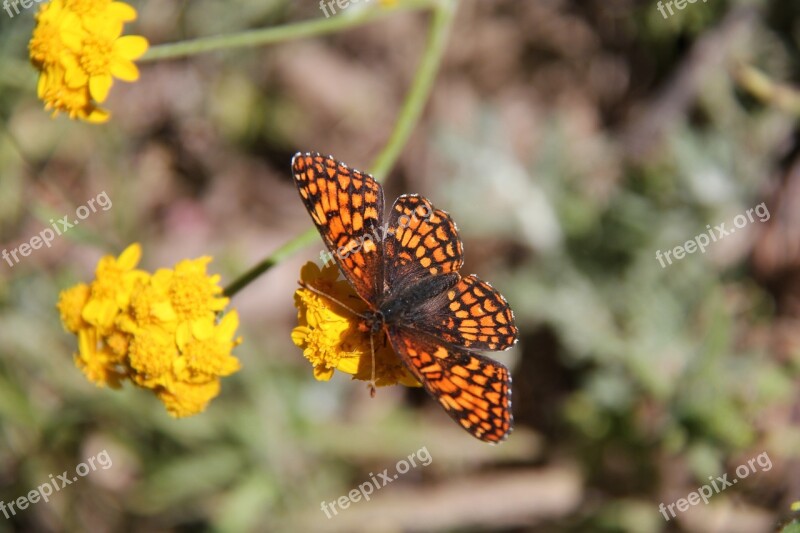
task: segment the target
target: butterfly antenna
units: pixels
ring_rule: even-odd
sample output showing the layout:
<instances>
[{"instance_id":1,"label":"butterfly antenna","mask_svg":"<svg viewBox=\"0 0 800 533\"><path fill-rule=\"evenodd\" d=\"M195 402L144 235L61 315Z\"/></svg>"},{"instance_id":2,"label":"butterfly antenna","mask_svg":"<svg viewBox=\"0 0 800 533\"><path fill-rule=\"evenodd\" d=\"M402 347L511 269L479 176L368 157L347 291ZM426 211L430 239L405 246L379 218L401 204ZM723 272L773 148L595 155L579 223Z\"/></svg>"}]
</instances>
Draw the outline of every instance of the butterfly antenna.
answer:
<instances>
[{"instance_id":1,"label":"butterfly antenna","mask_svg":"<svg viewBox=\"0 0 800 533\"><path fill-rule=\"evenodd\" d=\"M354 315L366 320L367 316L361 313L359 313L339 300L311 286L300 280L299 285L313 293L334 302ZM374 335L370 331L371 363L371 378L368 386L370 390L370 395L374 398L376 394L376 382L375 378L376 374L375 363Z\"/></svg>"},{"instance_id":2,"label":"butterfly antenna","mask_svg":"<svg viewBox=\"0 0 800 533\"><path fill-rule=\"evenodd\" d=\"M312 286L307 284L301 280L297 283L302 287L308 290L337 304L348 311L352 314L359 317L363 319L368 318L363 314L358 312L334 297L317 289Z\"/></svg>"}]
</instances>

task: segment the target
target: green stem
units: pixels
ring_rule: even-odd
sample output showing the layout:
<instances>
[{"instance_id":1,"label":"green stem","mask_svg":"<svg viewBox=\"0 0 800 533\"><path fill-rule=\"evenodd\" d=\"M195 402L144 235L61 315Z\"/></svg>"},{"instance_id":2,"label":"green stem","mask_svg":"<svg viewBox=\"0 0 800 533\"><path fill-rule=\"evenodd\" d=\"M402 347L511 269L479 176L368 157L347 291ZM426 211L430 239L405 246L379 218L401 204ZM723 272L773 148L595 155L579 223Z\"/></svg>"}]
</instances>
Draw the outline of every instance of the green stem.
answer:
<instances>
[{"instance_id":1,"label":"green stem","mask_svg":"<svg viewBox=\"0 0 800 533\"><path fill-rule=\"evenodd\" d=\"M313 242L318 235L318 233L314 227L310 229L286 243L227 286L224 290L225 297L231 297L262 274L284 259L290 256L296 251Z\"/></svg>"},{"instance_id":2,"label":"green stem","mask_svg":"<svg viewBox=\"0 0 800 533\"><path fill-rule=\"evenodd\" d=\"M429 35L425 54L422 59L414 80L401 110L396 124L387 144L375 160L370 171L380 180L387 175L398 159L421 115L429 96L445 50L448 39L450 27L455 13L455 2L448 0L437 3L433 13L434 18Z\"/></svg>"},{"instance_id":3,"label":"green stem","mask_svg":"<svg viewBox=\"0 0 800 533\"><path fill-rule=\"evenodd\" d=\"M398 12L430 9L436 6L437 0L407 0L394 7L388 8L380 6L359 11L352 15L341 13L333 16L276 27L257 29L234 34L200 38L171 44L154 45L137 61L144 62L188 56L208 52L235 48L259 46L324 35L352 28L385 18Z\"/></svg>"},{"instance_id":4,"label":"green stem","mask_svg":"<svg viewBox=\"0 0 800 533\"><path fill-rule=\"evenodd\" d=\"M394 165L420 117L431 90L443 56L455 11L455 0L440 0L432 3L434 10L427 46L414 80L401 109L397 122L387 143L372 165L371 172L380 179L388 173ZM230 284L224 291L225 296L231 297L248 284L282 260L313 241L318 234L314 227L292 239Z\"/></svg>"}]
</instances>

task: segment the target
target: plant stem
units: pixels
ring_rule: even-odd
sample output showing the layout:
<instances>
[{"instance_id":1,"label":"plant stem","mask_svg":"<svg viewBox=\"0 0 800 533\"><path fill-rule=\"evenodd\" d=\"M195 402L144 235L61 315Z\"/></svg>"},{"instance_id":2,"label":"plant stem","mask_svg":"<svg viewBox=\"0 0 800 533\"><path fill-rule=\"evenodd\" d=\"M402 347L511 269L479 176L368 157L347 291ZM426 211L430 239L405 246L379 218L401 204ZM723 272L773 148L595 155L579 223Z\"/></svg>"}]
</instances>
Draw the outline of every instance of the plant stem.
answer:
<instances>
[{"instance_id":1,"label":"plant stem","mask_svg":"<svg viewBox=\"0 0 800 533\"><path fill-rule=\"evenodd\" d=\"M396 124L387 144L375 160L370 171L379 179L385 177L394 165L407 142L422 113L429 96L445 50L448 39L450 27L455 13L455 5L452 0L437 2L434 12L432 24L425 53L422 59L414 80L401 110Z\"/></svg>"},{"instance_id":2,"label":"plant stem","mask_svg":"<svg viewBox=\"0 0 800 533\"><path fill-rule=\"evenodd\" d=\"M762 71L750 65L743 64L733 70L734 77L739 84L753 96L765 104L772 105L796 115L800 115L800 91L787 84L776 82Z\"/></svg>"},{"instance_id":3,"label":"plant stem","mask_svg":"<svg viewBox=\"0 0 800 533\"><path fill-rule=\"evenodd\" d=\"M430 3L434 12L426 50L418 68L415 78L400 111L399 116L389 140L371 167L371 172L379 179L385 176L393 167L419 119L430 94L436 74L441 63L455 11L455 0L441 0ZM311 243L318 234L314 227L289 241L230 284L224 291L225 296L231 297L248 284L275 265L307 244Z\"/></svg>"},{"instance_id":4,"label":"plant stem","mask_svg":"<svg viewBox=\"0 0 800 533\"><path fill-rule=\"evenodd\" d=\"M225 297L231 297L262 274L284 259L290 256L296 251L313 242L318 233L314 227L310 229L286 243L231 283L224 290Z\"/></svg>"},{"instance_id":5,"label":"plant stem","mask_svg":"<svg viewBox=\"0 0 800 533\"><path fill-rule=\"evenodd\" d=\"M138 61L142 62L183 57L208 52L236 48L258 46L323 35L345 30L379 20L401 11L414 11L434 8L438 0L406 0L395 7L389 8L379 6L359 11L351 16L344 13L327 18L323 18L275 27L247 31L235 34L200 38L176 43L152 46Z\"/></svg>"}]
</instances>

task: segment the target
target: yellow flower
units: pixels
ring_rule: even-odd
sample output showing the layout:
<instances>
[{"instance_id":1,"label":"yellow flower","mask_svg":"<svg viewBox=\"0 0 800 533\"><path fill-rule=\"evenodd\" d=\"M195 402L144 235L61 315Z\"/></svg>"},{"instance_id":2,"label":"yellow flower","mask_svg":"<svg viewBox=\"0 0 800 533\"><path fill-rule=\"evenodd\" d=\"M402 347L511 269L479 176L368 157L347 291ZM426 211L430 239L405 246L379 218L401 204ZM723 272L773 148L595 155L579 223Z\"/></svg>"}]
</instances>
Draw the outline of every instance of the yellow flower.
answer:
<instances>
[{"instance_id":1,"label":"yellow flower","mask_svg":"<svg viewBox=\"0 0 800 533\"><path fill-rule=\"evenodd\" d=\"M80 22L76 14L64 8L63 0L51 0L40 7L39 11L35 16L36 24L29 45L29 52L32 63L40 70L58 65L65 46L72 48L79 47L81 40L81 33L75 30L80 26Z\"/></svg>"},{"instance_id":2,"label":"yellow flower","mask_svg":"<svg viewBox=\"0 0 800 533\"><path fill-rule=\"evenodd\" d=\"M137 386L151 390L163 401L170 415L181 417L200 413L220 391L220 378L240 370L240 363L230 352L242 341L234 336L239 323L236 310L219 317L229 300L223 297L218 275L209 276L206 271L211 257L180 261L174 269L161 269L152 275L136 268L141 256L140 244L132 244L117 259L111 256L103 257L98 263L95 280L89 285L81 284L61 292L57 306L66 329L78 336L79 351L75 356L76 364L92 382L117 388L126 378Z\"/></svg>"},{"instance_id":3,"label":"yellow flower","mask_svg":"<svg viewBox=\"0 0 800 533\"><path fill-rule=\"evenodd\" d=\"M239 322L238 313L234 310L227 314L216 324L212 319L195 321L191 324L185 323L178 329L177 344L183 357L175 361L173 368L173 373L184 381L194 383L207 381L218 376L227 376L239 370L240 366L239 361L230 355L231 351L238 342L234 337Z\"/></svg>"},{"instance_id":4,"label":"yellow flower","mask_svg":"<svg viewBox=\"0 0 800 533\"><path fill-rule=\"evenodd\" d=\"M127 309L134 290L139 284L144 282L149 276L146 272L135 269L141 257L141 246L137 243L130 246L117 258L110 256L103 257L99 262L95 274L96 278L90 287L90 297L82 311L82 317L87 323L96 328L103 335L110 335L115 330L117 319L121 312Z\"/></svg>"},{"instance_id":5,"label":"yellow flower","mask_svg":"<svg viewBox=\"0 0 800 533\"><path fill-rule=\"evenodd\" d=\"M171 372L174 361L180 357L175 341L174 336L156 327L141 328L133 337L129 345L128 358L131 374L131 378L137 385L147 388L155 388L164 383L165 376Z\"/></svg>"},{"instance_id":6,"label":"yellow flower","mask_svg":"<svg viewBox=\"0 0 800 533\"><path fill-rule=\"evenodd\" d=\"M218 284L220 280L220 275L208 276L206 272L207 266L212 259L208 256L192 260L184 260L177 264L174 271L162 270L156 273L154 283L158 283L169 296L169 300L179 320L192 321L211 318L217 312L225 308L229 302L228 298L221 296L223 290Z\"/></svg>"},{"instance_id":7,"label":"yellow flower","mask_svg":"<svg viewBox=\"0 0 800 533\"><path fill-rule=\"evenodd\" d=\"M169 413L177 418L193 415L197 413L199 405L203 407L211 400L218 395L220 388L219 380L196 384L192 383L178 382L173 382L169 383L164 387L159 389L156 393L159 398L165 405Z\"/></svg>"},{"instance_id":8,"label":"yellow flower","mask_svg":"<svg viewBox=\"0 0 800 533\"><path fill-rule=\"evenodd\" d=\"M91 31L92 27L99 24L108 23L105 19L109 19L120 23L132 21L136 19L137 15L136 11L130 6L121 2L112 2L112 0L63 0L65 7L72 12L79 16L84 23L88 26L87 30Z\"/></svg>"},{"instance_id":9,"label":"yellow flower","mask_svg":"<svg viewBox=\"0 0 800 533\"><path fill-rule=\"evenodd\" d=\"M70 88L64 82L63 69L58 66L41 73L37 90L39 96L45 103L45 110L53 110L52 117L57 116L61 112L67 113L69 118L82 120L91 123L104 123L111 117L107 110L98 107L92 102L89 94L88 87Z\"/></svg>"},{"instance_id":10,"label":"yellow flower","mask_svg":"<svg viewBox=\"0 0 800 533\"><path fill-rule=\"evenodd\" d=\"M790 507L793 512L800 512L800 501L796 501L791 504L791 507Z\"/></svg>"},{"instance_id":11,"label":"yellow flower","mask_svg":"<svg viewBox=\"0 0 800 533\"><path fill-rule=\"evenodd\" d=\"M126 81L136 81L140 75L133 61L145 53L148 47L147 39L139 36L122 36L124 23L135 20L137 13L132 7L125 3L108 0L53 0L42 5L36 16L36 24L29 46L31 62L40 72L37 94L45 103L45 108L53 111L53 116L65 111L71 118L96 123L108 121L109 113L96 105L106 100L114 78Z\"/></svg>"},{"instance_id":12,"label":"yellow flower","mask_svg":"<svg viewBox=\"0 0 800 533\"><path fill-rule=\"evenodd\" d=\"M74 55L66 54L62 60L66 70L65 80L68 88L75 89L88 86L91 97L96 101L102 103L107 99L114 77L129 82L139 80L139 71L133 61L142 55L148 48L147 40L139 36L128 36L122 37L110 26L100 27L95 35L87 35L84 39L81 47Z\"/></svg>"},{"instance_id":13,"label":"yellow flower","mask_svg":"<svg viewBox=\"0 0 800 533\"><path fill-rule=\"evenodd\" d=\"M106 385L112 388L116 389L121 387L121 382L126 376L126 371L120 355L115 353L107 346L97 347L100 343L96 329L89 327L78 331L78 339L79 351L74 357L76 366L83 371L88 379L99 386Z\"/></svg>"},{"instance_id":14,"label":"yellow flower","mask_svg":"<svg viewBox=\"0 0 800 533\"><path fill-rule=\"evenodd\" d=\"M320 269L313 263L309 262L301 270L301 280L304 286L295 292L295 305L298 309L298 326L293 329L291 337L294 344L303 349L303 355L313 364L314 376L317 380L328 381L336 370L353 375L353 379L369 381L372 375L372 349L375 349L375 368L376 386L392 385L398 383L408 386L420 386L419 382L414 378L391 348L383 332L376 336L371 344L370 335L363 320L331 300L318 294L306 287L311 287L345 304L357 313L364 313L367 307L346 281L338 280L339 270L333 263Z\"/></svg>"},{"instance_id":15,"label":"yellow flower","mask_svg":"<svg viewBox=\"0 0 800 533\"><path fill-rule=\"evenodd\" d=\"M69 332L77 334L79 330L84 329L87 325L82 316L82 311L88 301L90 294L90 289L88 285L81 283L69 289L62 291L57 306L65 327Z\"/></svg>"}]
</instances>

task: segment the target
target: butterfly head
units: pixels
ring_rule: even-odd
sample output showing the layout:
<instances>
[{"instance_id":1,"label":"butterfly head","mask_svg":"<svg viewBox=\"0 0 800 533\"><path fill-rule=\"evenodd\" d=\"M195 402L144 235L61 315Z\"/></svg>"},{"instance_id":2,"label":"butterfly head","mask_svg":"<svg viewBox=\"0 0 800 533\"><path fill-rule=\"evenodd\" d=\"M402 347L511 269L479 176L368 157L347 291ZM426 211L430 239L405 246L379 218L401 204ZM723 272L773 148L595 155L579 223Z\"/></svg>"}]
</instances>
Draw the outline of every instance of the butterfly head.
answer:
<instances>
[{"instance_id":1,"label":"butterfly head","mask_svg":"<svg viewBox=\"0 0 800 533\"><path fill-rule=\"evenodd\" d=\"M363 314L364 320L361 329L374 335L379 333L382 329L385 323L385 317L381 311L369 311Z\"/></svg>"}]
</instances>

